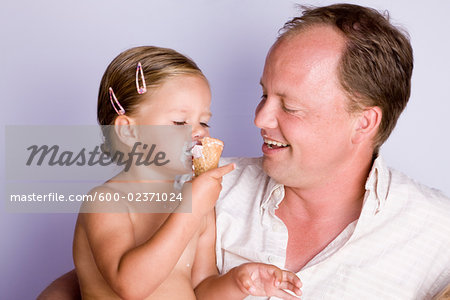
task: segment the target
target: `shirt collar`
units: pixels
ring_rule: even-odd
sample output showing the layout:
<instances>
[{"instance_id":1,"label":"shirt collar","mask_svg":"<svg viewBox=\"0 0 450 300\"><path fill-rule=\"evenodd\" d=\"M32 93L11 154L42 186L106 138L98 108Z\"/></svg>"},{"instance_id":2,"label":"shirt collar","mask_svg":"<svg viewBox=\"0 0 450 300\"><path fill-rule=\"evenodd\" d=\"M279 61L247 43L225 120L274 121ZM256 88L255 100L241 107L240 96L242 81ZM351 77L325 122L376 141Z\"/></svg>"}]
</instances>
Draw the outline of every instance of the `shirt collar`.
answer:
<instances>
[{"instance_id":1,"label":"shirt collar","mask_svg":"<svg viewBox=\"0 0 450 300\"><path fill-rule=\"evenodd\" d=\"M376 196L377 206L375 213L379 212L383 207L386 201L389 189L390 177L390 172L382 157L378 156L374 161L372 167L365 185L365 189L370 192L374 192ZM268 181L267 187L264 192L261 204L261 212L271 206L278 209L279 203L284 199L284 185L277 182L268 176L267 175Z\"/></svg>"},{"instance_id":2,"label":"shirt collar","mask_svg":"<svg viewBox=\"0 0 450 300\"><path fill-rule=\"evenodd\" d=\"M268 182L267 186L263 194L263 197L261 201L261 214L265 208L266 209L270 207L278 208L279 203L284 199L284 185L277 182L273 179L271 177L267 176Z\"/></svg>"},{"instance_id":3,"label":"shirt collar","mask_svg":"<svg viewBox=\"0 0 450 300\"><path fill-rule=\"evenodd\" d=\"M375 213L379 212L384 207L388 194L389 190L390 178L390 172L382 157L378 156L374 161L372 168L370 172L367 180L365 186L366 191L374 193L376 197L377 203L377 207Z\"/></svg>"}]
</instances>

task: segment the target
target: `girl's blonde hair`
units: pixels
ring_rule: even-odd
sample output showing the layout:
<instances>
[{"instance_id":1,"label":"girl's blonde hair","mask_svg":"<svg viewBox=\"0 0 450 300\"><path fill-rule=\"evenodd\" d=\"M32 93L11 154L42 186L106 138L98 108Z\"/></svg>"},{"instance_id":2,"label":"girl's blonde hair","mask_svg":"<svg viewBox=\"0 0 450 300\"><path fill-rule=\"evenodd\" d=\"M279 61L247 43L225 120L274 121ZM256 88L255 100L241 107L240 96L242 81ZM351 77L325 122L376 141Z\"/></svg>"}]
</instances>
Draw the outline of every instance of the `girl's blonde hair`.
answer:
<instances>
[{"instance_id":1,"label":"girl's blonde hair","mask_svg":"<svg viewBox=\"0 0 450 300\"><path fill-rule=\"evenodd\" d=\"M144 100L146 95L162 85L165 81L176 76L184 75L199 76L207 80L203 73L194 61L172 49L152 46L142 46L129 49L119 54L108 66L101 80L98 97L97 114L98 123L101 125L113 125L118 114L112 105L110 99L109 88L112 88L118 101L125 111L126 116L133 116L138 109L140 103ZM136 71L139 61L141 64L148 92L145 94L138 94L136 86ZM102 129L105 141L101 148L107 154L111 154L112 147L109 126L102 126Z\"/></svg>"}]
</instances>

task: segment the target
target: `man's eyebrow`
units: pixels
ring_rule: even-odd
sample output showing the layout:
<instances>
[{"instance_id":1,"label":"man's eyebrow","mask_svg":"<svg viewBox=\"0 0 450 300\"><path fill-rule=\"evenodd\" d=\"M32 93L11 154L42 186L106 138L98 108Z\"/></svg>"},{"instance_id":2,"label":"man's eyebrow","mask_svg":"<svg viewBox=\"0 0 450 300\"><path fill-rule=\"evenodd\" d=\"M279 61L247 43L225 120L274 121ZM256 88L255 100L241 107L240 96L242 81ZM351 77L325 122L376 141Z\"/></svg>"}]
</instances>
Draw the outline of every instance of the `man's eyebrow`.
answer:
<instances>
[{"instance_id":1,"label":"man's eyebrow","mask_svg":"<svg viewBox=\"0 0 450 300\"><path fill-rule=\"evenodd\" d=\"M286 94L282 93L276 93L274 94L281 98L285 98L287 97ZM262 82L262 78L260 81L260 85L261 85L263 89L265 88L263 83Z\"/></svg>"}]
</instances>

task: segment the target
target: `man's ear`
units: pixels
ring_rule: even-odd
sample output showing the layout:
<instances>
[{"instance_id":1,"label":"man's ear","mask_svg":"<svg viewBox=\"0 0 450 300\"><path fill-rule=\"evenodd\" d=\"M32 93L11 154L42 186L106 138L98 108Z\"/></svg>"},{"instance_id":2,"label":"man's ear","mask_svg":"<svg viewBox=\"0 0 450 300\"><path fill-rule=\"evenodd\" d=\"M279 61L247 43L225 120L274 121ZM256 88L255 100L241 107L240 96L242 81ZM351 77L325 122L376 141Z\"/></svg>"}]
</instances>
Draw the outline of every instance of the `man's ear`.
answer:
<instances>
[{"instance_id":1,"label":"man's ear","mask_svg":"<svg viewBox=\"0 0 450 300\"><path fill-rule=\"evenodd\" d=\"M380 108L376 106L372 107L368 107L363 110L358 116L356 120L354 134L353 132L352 141L355 145L361 143L364 141L373 141L373 139L377 133L382 117L382 112Z\"/></svg>"},{"instance_id":2,"label":"man's ear","mask_svg":"<svg viewBox=\"0 0 450 300\"><path fill-rule=\"evenodd\" d=\"M114 124L114 128L117 138L123 143L129 146L130 147L132 147L139 138L138 134L138 130L136 122L131 118L127 116L123 115L116 117Z\"/></svg>"}]
</instances>

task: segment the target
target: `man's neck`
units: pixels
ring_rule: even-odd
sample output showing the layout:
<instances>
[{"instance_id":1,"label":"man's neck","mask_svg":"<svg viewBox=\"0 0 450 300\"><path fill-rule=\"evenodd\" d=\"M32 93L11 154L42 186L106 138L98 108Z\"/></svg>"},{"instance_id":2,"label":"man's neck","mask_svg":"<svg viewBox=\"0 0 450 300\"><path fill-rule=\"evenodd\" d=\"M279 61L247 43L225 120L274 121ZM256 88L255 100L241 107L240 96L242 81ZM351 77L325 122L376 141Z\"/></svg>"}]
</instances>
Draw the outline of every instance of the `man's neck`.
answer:
<instances>
[{"instance_id":1,"label":"man's neck","mask_svg":"<svg viewBox=\"0 0 450 300\"><path fill-rule=\"evenodd\" d=\"M365 190L365 183L373 161L369 159L364 167L362 162L353 172L349 168L329 177L326 182L322 184L320 188L313 188L305 189L285 186L285 196L276 213L287 227L289 237L286 252L285 268L295 272L300 270L314 257L319 253L332 241L351 223L360 217Z\"/></svg>"},{"instance_id":2,"label":"man's neck","mask_svg":"<svg viewBox=\"0 0 450 300\"><path fill-rule=\"evenodd\" d=\"M366 162L358 162L359 167L354 169L346 168L327 178L325 182L321 182L321 184L310 188L301 188L285 186L285 197L282 204L292 215L305 220L314 220L314 222L320 222L329 223L327 222L349 223L357 219L361 211L363 199L365 192L365 183L372 166L372 160L366 160Z\"/></svg>"}]
</instances>

